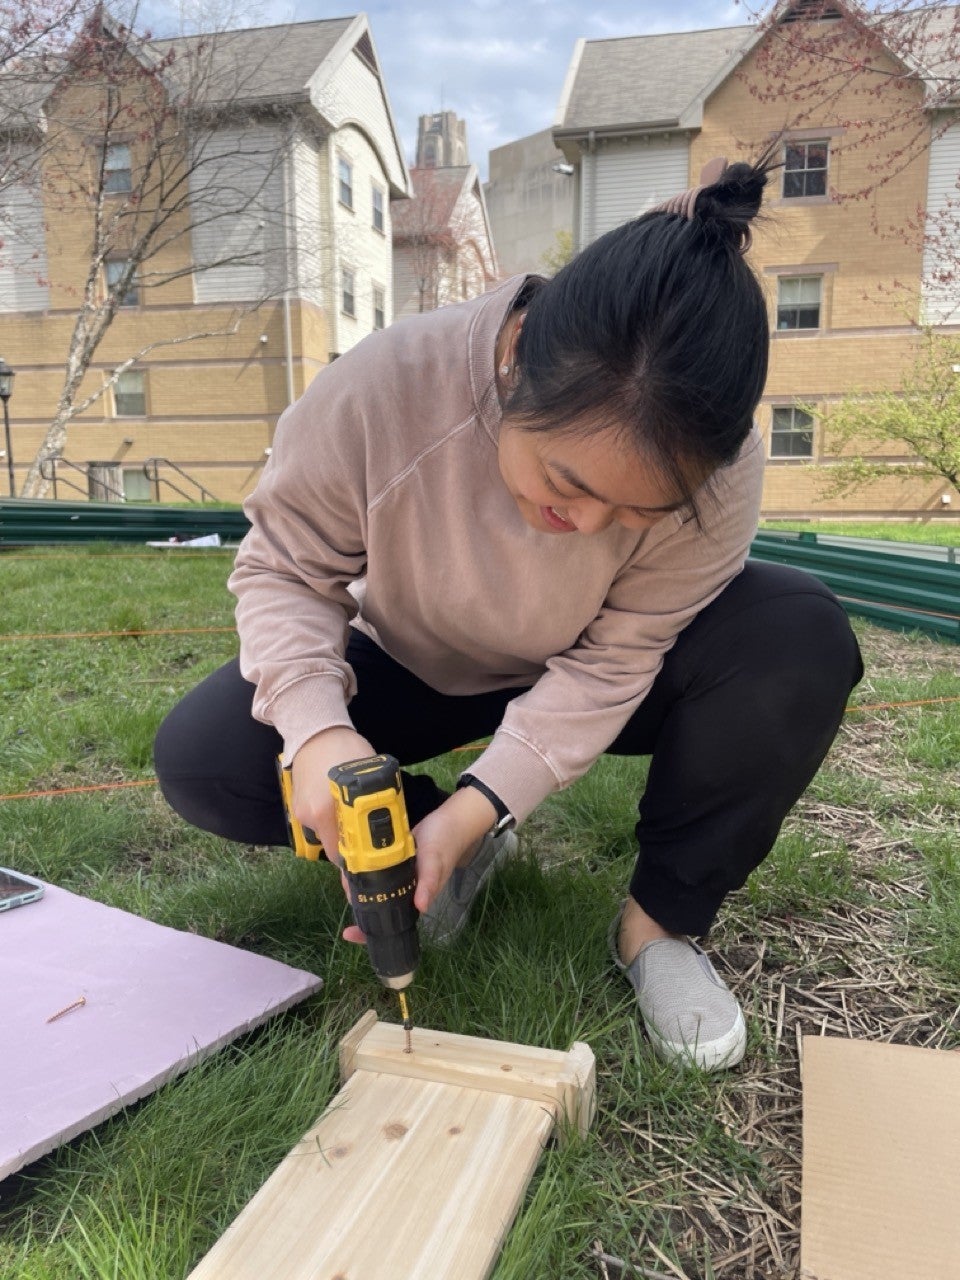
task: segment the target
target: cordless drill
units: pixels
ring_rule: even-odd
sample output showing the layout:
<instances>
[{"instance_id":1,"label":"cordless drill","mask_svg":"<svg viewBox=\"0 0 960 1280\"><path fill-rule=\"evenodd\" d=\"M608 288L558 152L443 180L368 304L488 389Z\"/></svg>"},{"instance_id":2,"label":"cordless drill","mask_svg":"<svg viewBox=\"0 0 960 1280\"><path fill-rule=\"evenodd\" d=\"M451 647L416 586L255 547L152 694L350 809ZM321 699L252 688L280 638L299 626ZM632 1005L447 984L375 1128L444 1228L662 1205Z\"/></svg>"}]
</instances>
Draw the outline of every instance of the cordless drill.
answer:
<instances>
[{"instance_id":1,"label":"cordless drill","mask_svg":"<svg viewBox=\"0 0 960 1280\"><path fill-rule=\"evenodd\" d=\"M355 921L365 935L372 967L383 984L398 993L409 1052L411 1025L405 991L413 979L419 961L418 914L413 902L416 885L415 844L409 828L398 762L393 756L378 755L346 762L330 770L329 777L337 815L339 849L343 859ZM285 812L293 846L299 856L317 861L323 850L314 833L301 825L293 815L291 770L280 767L280 780Z\"/></svg>"}]
</instances>

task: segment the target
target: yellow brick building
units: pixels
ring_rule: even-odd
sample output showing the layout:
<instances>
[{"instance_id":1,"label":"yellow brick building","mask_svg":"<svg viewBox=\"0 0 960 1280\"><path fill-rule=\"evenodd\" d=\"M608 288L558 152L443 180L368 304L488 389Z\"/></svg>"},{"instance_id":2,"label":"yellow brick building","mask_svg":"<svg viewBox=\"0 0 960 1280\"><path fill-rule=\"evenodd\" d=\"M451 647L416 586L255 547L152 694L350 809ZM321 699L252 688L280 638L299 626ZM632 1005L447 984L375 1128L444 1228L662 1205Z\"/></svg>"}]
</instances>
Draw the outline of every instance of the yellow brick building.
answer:
<instances>
[{"instance_id":1,"label":"yellow brick building","mask_svg":"<svg viewBox=\"0 0 960 1280\"><path fill-rule=\"evenodd\" d=\"M179 130L162 162L171 219L133 273L77 391L76 404L107 385L107 391L69 422L61 460L45 465L62 498L87 493L89 464L129 498L241 500L251 490L269 453L277 418L323 365L393 317L390 202L410 195L409 179L367 19L359 16L164 41L139 41L105 18L96 34L98 57L111 39L141 65L139 78L124 72L122 92L168 95L170 130ZM0 354L17 373L9 410L17 492L58 408L78 312L84 303L92 250L108 245L91 284L97 306L127 266L124 245L137 245L137 224L161 178L139 188L137 179L151 163L158 174L158 148L136 112L117 110L107 133L84 127L114 101L78 60L52 75L0 86L0 103L8 153L20 164L0 169ZM184 103L202 57L203 101L192 84L191 123L183 126ZM183 164L184 148L199 148L202 136L206 166ZM93 222L98 195L102 195L101 222ZM102 234L116 214L120 230ZM174 180L180 163L187 178Z\"/></svg>"},{"instance_id":2,"label":"yellow brick building","mask_svg":"<svg viewBox=\"0 0 960 1280\"><path fill-rule=\"evenodd\" d=\"M852 19L840 4L823 4L780 4L767 24L677 34L579 42L569 71L552 137L576 171L574 234L577 247L696 182L703 164L713 157L752 158L774 144L783 166L772 175L765 221L758 227L750 257L769 298L772 364L758 416L768 451L763 511L766 516L960 517L960 493L942 481L890 477L839 500L821 496L831 447L816 415L805 412L850 394L896 387L917 346L918 324L933 323L956 332L958 286L934 284L938 256L955 250L929 235L931 219L948 205L960 171L960 135L950 116L933 109L930 84L917 69L924 57L942 70L954 9L933 10L907 42L913 65ZM867 57L870 70L856 75L853 68Z\"/></svg>"}]
</instances>

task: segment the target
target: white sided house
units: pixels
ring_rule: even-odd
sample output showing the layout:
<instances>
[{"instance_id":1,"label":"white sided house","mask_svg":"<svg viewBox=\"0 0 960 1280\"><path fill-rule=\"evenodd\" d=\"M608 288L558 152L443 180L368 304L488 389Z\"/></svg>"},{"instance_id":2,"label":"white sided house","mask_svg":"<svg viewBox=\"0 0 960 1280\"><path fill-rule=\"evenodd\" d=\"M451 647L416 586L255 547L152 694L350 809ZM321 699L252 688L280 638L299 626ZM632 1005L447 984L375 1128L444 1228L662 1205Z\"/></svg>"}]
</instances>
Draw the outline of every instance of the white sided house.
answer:
<instances>
[{"instance_id":1,"label":"white sided house","mask_svg":"<svg viewBox=\"0 0 960 1280\"><path fill-rule=\"evenodd\" d=\"M223 128L224 167L203 166L205 183L244 183L261 204L263 217L256 217L256 200L232 228L239 245L250 248L248 264L232 259L224 268L206 269L195 277L197 303L240 301L276 292L321 307L326 314L331 357L343 353L366 334L389 323L393 316L390 202L410 195L410 181L367 19L361 16L232 33L231 41L250 69L242 88L252 105L300 99L304 105L293 119L271 124L268 118ZM194 254L199 263L223 256L223 227L215 224L205 236L203 226L194 231Z\"/></svg>"},{"instance_id":2,"label":"white sided house","mask_svg":"<svg viewBox=\"0 0 960 1280\"><path fill-rule=\"evenodd\" d=\"M410 172L415 195L394 208L394 286L396 315L410 315L481 295L497 278L498 267L483 190L475 164L456 166L415 168Z\"/></svg>"},{"instance_id":3,"label":"white sided house","mask_svg":"<svg viewBox=\"0 0 960 1280\"><path fill-rule=\"evenodd\" d=\"M366 15L159 40L133 39L102 9L90 19L96 40L115 45L148 70L142 82L169 109L173 142L165 151L146 130L103 133L100 108L67 58L27 80L0 71L0 354L18 374L12 442L17 468L10 487L20 486L55 420L80 310L94 236L91 200L58 198L56 177L65 170L104 174L105 223L136 227L137 209L156 199L165 229L139 258L123 257L123 237L95 269L97 298L107 298L124 271L135 271L117 298L107 334L92 354L61 451L52 458L54 494L74 498L96 468L110 467L113 497L146 501L197 496L238 502L252 490L271 451L276 421L322 368L394 317L392 211L406 203L413 189ZM122 82L132 100L140 81L135 73ZM186 180L176 177L182 155Z\"/></svg>"}]
</instances>

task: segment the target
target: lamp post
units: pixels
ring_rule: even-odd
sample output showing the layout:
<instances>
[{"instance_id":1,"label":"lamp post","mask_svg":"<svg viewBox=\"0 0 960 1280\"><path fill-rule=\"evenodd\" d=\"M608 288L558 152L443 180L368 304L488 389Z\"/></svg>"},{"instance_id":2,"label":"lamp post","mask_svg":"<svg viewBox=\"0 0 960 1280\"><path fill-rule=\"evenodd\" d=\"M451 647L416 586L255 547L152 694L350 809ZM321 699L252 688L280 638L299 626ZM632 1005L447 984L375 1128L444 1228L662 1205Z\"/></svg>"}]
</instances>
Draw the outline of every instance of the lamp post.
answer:
<instances>
[{"instance_id":1,"label":"lamp post","mask_svg":"<svg viewBox=\"0 0 960 1280\"><path fill-rule=\"evenodd\" d=\"M9 400L12 394L15 372L0 356L0 399L3 403L3 407L9 492L10 498L15 496L14 468L8 406Z\"/></svg>"}]
</instances>

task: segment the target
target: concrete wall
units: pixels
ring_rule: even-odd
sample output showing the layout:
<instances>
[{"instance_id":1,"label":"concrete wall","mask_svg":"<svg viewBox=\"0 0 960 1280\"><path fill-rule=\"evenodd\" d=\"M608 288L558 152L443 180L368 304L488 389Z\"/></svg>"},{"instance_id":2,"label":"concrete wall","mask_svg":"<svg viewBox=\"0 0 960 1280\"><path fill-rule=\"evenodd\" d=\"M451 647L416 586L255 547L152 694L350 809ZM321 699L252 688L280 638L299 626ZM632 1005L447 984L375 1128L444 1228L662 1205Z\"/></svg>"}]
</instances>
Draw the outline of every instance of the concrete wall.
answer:
<instances>
[{"instance_id":1,"label":"concrete wall","mask_svg":"<svg viewBox=\"0 0 960 1280\"><path fill-rule=\"evenodd\" d=\"M489 154L489 179L484 188L486 203L501 273L504 277L523 272L544 271L543 256L555 250L559 231L574 232L574 177L555 172L552 166L565 160L553 142L551 130L547 129L492 150Z\"/></svg>"}]
</instances>

